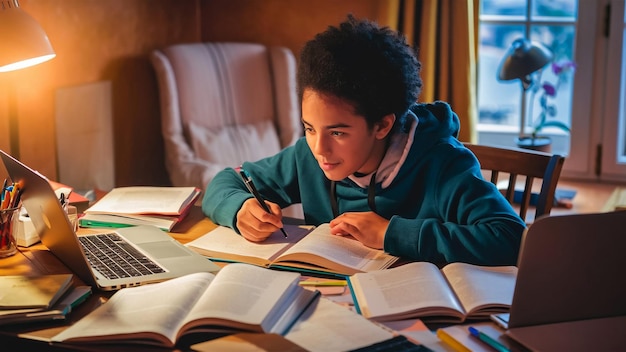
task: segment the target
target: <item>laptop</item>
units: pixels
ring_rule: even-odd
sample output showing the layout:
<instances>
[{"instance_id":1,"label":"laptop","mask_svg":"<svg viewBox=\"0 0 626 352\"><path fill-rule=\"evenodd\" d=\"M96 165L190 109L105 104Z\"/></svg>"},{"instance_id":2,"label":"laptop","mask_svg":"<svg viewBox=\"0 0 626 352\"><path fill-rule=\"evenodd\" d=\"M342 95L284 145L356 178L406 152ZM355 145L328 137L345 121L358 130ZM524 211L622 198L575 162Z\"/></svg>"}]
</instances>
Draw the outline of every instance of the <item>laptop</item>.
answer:
<instances>
[{"instance_id":1,"label":"laptop","mask_svg":"<svg viewBox=\"0 0 626 352\"><path fill-rule=\"evenodd\" d=\"M626 272L626 211L542 217L529 227L523 238L518 264L518 273L511 307L508 318L507 335L531 350L617 350L626 346L626 285L622 284Z\"/></svg>"},{"instance_id":2,"label":"laptop","mask_svg":"<svg viewBox=\"0 0 626 352\"><path fill-rule=\"evenodd\" d=\"M101 290L108 291L162 281L196 272L216 272L221 268L206 258L190 250L156 227L150 226L140 226L123 228L112 230L106 229L107 233L77 235L73 228L54 191L45 177L0 150L0 155L12 182L22 182L22 201L43 244L72 271L86 283ZM101 246L111 247L108 254L98 254Z\"/></svg>"}]
</instances>

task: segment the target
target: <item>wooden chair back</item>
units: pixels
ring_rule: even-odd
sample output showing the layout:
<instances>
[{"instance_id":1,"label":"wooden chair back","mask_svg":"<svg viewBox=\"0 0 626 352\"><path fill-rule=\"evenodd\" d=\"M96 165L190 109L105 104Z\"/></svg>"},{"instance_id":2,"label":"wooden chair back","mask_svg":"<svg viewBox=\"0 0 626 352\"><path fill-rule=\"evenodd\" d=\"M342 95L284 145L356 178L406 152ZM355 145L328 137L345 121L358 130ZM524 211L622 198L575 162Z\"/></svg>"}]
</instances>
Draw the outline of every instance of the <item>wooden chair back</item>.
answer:
<instances>
[{"instance_id":1,"label":"wooden chair back","mask_svg":"<svg viewBox=\"0 0 626 352\"><path fill-rule=\"evenodd\" d=\"M514 203L515 190L519 176L525 177L520 204L519 213L520 217L525 220L529 208L535 179L541 179L541 187L535 205L535 219L543 215L549 215L554 204L556 188L565 159L562 155L539 152L530 150L480 145L465 143L466 147L474 153L481 165L481 170L490 171L490 181L497 185L501 176L508 175L508 183L504 195L510 203Z\"/></svg>"}]
</instances>

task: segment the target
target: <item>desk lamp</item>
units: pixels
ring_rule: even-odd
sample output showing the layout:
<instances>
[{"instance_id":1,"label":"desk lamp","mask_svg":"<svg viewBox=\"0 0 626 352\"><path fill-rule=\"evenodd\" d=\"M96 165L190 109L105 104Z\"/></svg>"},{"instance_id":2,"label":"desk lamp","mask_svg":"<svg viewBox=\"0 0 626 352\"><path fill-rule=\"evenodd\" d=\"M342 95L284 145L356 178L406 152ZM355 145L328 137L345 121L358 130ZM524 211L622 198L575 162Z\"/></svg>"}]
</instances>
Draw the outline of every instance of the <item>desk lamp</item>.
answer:
<instances>
[{"instance_id":1,"label":"desk lamp","mask_svg":"<svg viewBox=\"0 0 626 352\"><path fill-rule=\"evenodd\" d=\"M520 138L524 138L524 129L526 122L526 93L533 83L533 73L541 69L553 60L553 55L551 51L541 43L529 41L523 38L519 38L513 42L500 64L498 76L498 80L510 80L519 79L522 84L521 111L520 124Z\"/></svg>"},{"instance_id":2,"label":"desk lamp","mask_svg":"<svg viewBox=\"0 0 626 352\"><path fill-rule=\"evenodd\" d=\"M7 72L39 64L55 57L56 55L46 34L36 20L35 20L20 8L18 0L2 0L0 3L0 25L2 29L2 35L0 38L0 72ZM14 157L19 159L19 137L17 116L12 112L9 121L9 133L11 153Z\"/></svg>"}]
</instances>

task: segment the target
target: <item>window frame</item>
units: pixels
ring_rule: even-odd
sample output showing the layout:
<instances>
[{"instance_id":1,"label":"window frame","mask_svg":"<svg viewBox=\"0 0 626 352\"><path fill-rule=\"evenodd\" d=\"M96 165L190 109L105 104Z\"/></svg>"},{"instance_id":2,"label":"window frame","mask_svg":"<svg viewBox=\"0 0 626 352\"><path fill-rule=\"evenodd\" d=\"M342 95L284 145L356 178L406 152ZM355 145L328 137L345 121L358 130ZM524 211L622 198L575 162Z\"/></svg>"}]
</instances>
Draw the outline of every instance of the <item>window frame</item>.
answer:
<instances>
[{"instance_id":1,"label":"window frame","mask_svg":"<svg viewBox=\"0 0 626 352\"><path fill-rule=\"evenodd\" d=\"M596 179L616 181L626 181L626 164L620 165L616 161L618 139L615 133L620 125L618 118L620 109L626 109L620 102L620 85L614 78L616 74L614 67L619 67L626 52L622 48L626 43L623 37L625 29L624 22L624 0L604 0L598 1L578 0L577 19L574 23L575 37L573 52L573 59L578 66L574 79L574 86L572 98L571 131L569 135L559 130L547 130L545 134L553 138L553 152L568 156L562 172L562 177L577 179ZM477 123L478 143L515 146L515 137L518 133L517 126L490 125ZM502 21L501 16L486 16L482 15L479 22L492 23L523 24L528 38L532 25L558 23L558 21L533 20L528 16L515 16L513 22ZM611 34L608 39L603 32L605 10L608 5L612 6L611 17ZM529 1L526 10L531 10ZM598 166L601 158L602 167Z\"/></svg>"}]
</instances>

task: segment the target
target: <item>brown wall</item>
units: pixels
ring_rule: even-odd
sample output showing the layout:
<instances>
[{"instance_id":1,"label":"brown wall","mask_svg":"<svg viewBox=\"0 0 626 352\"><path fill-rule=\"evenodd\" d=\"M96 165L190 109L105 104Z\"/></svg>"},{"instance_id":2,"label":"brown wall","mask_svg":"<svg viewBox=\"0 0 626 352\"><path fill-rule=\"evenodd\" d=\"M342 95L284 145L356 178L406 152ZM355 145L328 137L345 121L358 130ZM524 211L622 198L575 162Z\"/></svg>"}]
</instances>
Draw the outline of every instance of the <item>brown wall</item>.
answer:
<instances>
[{"instance_id":1,"label":"brown wall","mask_svg":"<svg viewBox=\"0 0 626 352\"><path fill-rule=\"evenodd\" d=\"M316 0L312 1L294 0L205 0L201 2L202 14L202 39L208 41L223 41L258 42L268 45L281 45L289 48L298 56L303 45L317 33L324 30L330 25L336 25L345 19L350 12L357 17L362 17L374 20L383 25L390 25L395 13L392 6L398 0Z\"/></svg>"},{"instance_id":2,"label":"brown wall","mask_svg":"<svg viewBox=\"0 0 626 352\"><path fill-rule=\"evenodd\" d=\"M57 56L52 60L36 66L0 75L0 86L5 90L13 86L16 93L16 112L19 119L20 137L20 159L52 179L56 178L55 129L55 91L59 88L108 80L112 82L112 104L116 175L116 185L141 184L164 184L169 182L163 165L162 139L160 135L158 93L154 72L147 56L151 50L173 43L200 40L198 1L138 0L21 0L21 8L39 22L48 35ZM6 126L7 112L6 99L0 99L0 109L0 128ZM3 128L0 148L7 150L6 129Z\"/></svg>"},{"instance_id":3,"label":"brown wall","mask_svg":"<svg viewBox=\"0 0 626 352\"><path fill-rule=\"evenodd\" d=\"M169 183L163 163L163 145L160 133L159 101L157 83L148 55L153 50L173 43L205 41L247 41L286 46L298 54L305 41L331 24L337 24L349 13L374 19L383 24L388 23L388 7L394 0L320 0L312 1L290 0L20 0L21 8L38 21L47 33L57 55L54 59L40 65L8 73L0 73L0 149L9 150L7 124L10 106L6 96L12 88L15 92L15 111L20 127L20 159L51 178L56 178L55 126L55 91L60 88L108 80L112 82L113 128L115 139L116 186L145 184L160 185Z\"/></svg>"}]
</instances>

